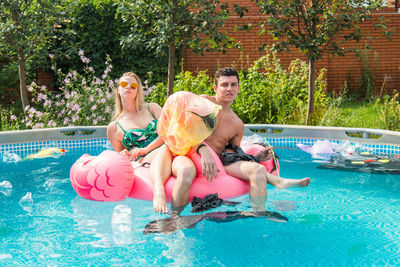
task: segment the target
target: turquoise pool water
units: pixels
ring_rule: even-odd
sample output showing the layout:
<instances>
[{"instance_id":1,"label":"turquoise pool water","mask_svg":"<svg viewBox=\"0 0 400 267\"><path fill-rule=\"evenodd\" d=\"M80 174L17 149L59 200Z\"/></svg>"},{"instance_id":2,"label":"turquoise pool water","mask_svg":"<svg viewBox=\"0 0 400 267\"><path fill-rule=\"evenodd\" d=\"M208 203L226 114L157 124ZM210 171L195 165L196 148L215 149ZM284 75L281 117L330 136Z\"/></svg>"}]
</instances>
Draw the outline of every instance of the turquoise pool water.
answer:
<instances>
[{"instance_id":1,"label":"turquoise pool water","mask_svg":"<svg viewBox=\"0 0 400 267\"><path fill-rule=\"evenodd\" d=\"M317 162L313 162L310 155L296 149L278 149L283 176L297 178L310 176L312 181L309 187L279 190L268 185L268 210L279 212L290 220L286 223L279 223L260 218L255 218L224 223L201 221L192 229L185 229L168 235L162 234L143 235L142 231L146 224L153 220L168 217L153 212L151 202L129 199L116 203L107 203L88 201L77 196L69 183L69 170L74 161L84 153L96 155L106 148L100 146L87 148L70 148L63 156L12 163L0 162L0 266L28 265L33 266L156 266L160 265L181 266L242 266L339 265L366 265L389 266L400 265L400 175L387 175L319 169ZM222 206L212 211L241 210L250 210L250 202L247 196L234 199L243 202L237 207ZM190 215L190 209L186 208L182 215Z\"/></svg>"}]
</instances>

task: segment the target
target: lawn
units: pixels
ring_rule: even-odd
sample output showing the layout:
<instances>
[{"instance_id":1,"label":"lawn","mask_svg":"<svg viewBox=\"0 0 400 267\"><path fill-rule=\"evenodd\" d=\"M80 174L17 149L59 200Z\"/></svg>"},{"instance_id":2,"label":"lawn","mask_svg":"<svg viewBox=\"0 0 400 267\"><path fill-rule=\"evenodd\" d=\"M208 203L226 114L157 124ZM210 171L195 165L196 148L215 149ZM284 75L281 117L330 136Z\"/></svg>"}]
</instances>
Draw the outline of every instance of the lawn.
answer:
<instances>
[{"instance_id":1,"label":"lawn","mask_svg":"<svg viewBox=\"0 0 400 267\"><path fill-rule=\"evenodd\" d=\"M379 129L383 129L383 125L382 121L380 117L381 110L383 105L371 102L345 102L340 106L342 117L342 123L344 124L339 126L346 127L368 128Z\"/></svg>"}]
</instances>

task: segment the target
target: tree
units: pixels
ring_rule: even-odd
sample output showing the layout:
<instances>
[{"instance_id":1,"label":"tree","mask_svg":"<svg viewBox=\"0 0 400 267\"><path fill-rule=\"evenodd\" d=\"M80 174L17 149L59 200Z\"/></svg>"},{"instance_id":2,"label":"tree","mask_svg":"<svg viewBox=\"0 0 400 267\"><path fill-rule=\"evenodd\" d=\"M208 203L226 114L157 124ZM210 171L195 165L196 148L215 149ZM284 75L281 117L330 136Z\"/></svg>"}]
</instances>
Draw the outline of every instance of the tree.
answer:
<instances>
[{"instance_id":1,"label":"tree","mask_svg":"<svg viewBox=\"0 0 400 267\"><path fill-rule=\"evenodd\" d=\"M159 53L165 53L168 49L168 95L173 94L173 84L175 73L175 67L178 50L188 47L196 53L202 53L206 51L216 51L223 52L228 48L233 47L234 42L223 28L226 21L232 13L227 3L222 3L218 0L167 0L163 1L155 0L138 0L134 1L126 0L120 10L126 21L130 23L132 32L122 40L123 44L133 46L137 43L144 42L150 47L154 48ZM234 4L234 11L241 17L247 10Z\"/></svg>"},{"instance_id":2,"label":"tree","mask_svg":"<svg viewBox=\"0 0 400 267\"><path fill-rule=\"evenodd\" d=\"M79 50L84 50L85 54L91 61L91 65L96 72L96 75L101 75L104 70L104 64L107 53L111 57L113 64L112 78L119 77L128 70L134 70L141 77L145 77L147 73L151 71L151 82L158 82L165 79L167 71L167 58L160 56L152 51L145 43L136 43L135 47L122 47L119 40L131 33L129 24L124 22L118 10L119 0L64 0L62 4L62 10L64 19L60 24L48 50L53 54L58 67L65 71L72 69L78 70L83 69L84 63L76 57Z\"/></svg>"},{"instance_id":3,"label":"tree","mask_svg":"<svg viewBox=\"0 0 400 267\"><path fill-rule=\"evenodd\" d=\"M53 18L50 11L54 1L48 0L1 0L0 5L0 51L9 57L18 61L20 86L20 92L22 104L25 112L25 107L29 105L26 88L26 63L29 58L43 49L50 35L49 34L54 27Z\"/></svg>"},{"instance_id":4,"label":"tree","mask_svg":"<svg viewBox=\"0 0 400 267\"><path fill-rule=\"evenodd\" d=\"M269 0L265 1L259 0L255 0L260 8L261 13L267 16L263 24L261 24L262 32L269 32L274 38L275 42L273 48L280 52L285 51L289 51L291 46L298 48L308 58L309 66L309 84L307 117L306 124L311 126L314 108L315 74L315 61L319 60L325 53L343 56L348 52L355 49L345 49L339 42L350 40L354 40L358 41L364 36L359 25L367 19L371 19L371 12L378 9L382 4L382 0Z\"/></svg>"}]
</instances>

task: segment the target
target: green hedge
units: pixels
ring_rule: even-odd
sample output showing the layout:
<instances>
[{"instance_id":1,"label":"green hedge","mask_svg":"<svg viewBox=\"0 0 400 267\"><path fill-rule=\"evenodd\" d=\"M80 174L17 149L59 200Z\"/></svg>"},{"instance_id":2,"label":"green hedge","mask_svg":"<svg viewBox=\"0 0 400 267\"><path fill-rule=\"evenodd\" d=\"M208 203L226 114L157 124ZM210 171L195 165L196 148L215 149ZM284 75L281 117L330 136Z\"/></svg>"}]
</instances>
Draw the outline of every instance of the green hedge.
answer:
<instances>
[{"instance_id":1,"label":"green hedge","mask_svg":"<svg viewBox=\"0 0 400 267\"><path fill-rule=\"evenodd\" d=\"M289 70L285 70L274 53L267 53L266 55L257 60L251 68L239 71L240 85L241 88L237 98L233 104L232 108L245 123L254 123L305 124L306 114L308 94L308 64L299 60L294 60L290 65ZM187 70L177 75L174 85L174 91L188 91L198 94L214 94L212 77L208 76L206 71L202 71L195 75ZM324 116L330 100L326 93L326 70L322 69L316 80L314 123L318 125ZM163 105L165 101L165 95L166 89L165 84L160 83L157 87L146 99L150 102L156 102Z\"/></svg>"}]
</instances>

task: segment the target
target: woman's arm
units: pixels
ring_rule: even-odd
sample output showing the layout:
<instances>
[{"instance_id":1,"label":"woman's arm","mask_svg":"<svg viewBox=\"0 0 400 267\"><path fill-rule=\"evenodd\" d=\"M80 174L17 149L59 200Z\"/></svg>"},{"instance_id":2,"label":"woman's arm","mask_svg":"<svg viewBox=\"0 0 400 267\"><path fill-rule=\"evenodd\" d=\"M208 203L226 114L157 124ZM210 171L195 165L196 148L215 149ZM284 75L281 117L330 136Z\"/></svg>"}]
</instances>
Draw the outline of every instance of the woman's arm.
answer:
<instances>
[{"instance_id":1,"label":"woman's arm","mask_svg":"<svg viewBox=\"0 0 400 267\"><path fill-rule=\"evenodd\" d=\"M107 136L109 140L115 151L119 152L125 149L125 148L122 144L122 139L118 138L117 131L118 128L117 127L116 121L112 121L107 127Z\"/></svg>"},{"instance_id":2,"label":"woman's arm","mask_svg":"<svg viewBox=\"0 0 400 267\"><path fill-rule=\"evenodd\" d=\"M164 144L164 140L160 137L157 137L155 140L145 147L143 148L135 148L130 152L133 158L134 159L135 159L140 156L145 155L150 152Z\"/></svg>"},{"instance_id":3,"label":"woman's arm","mask_svg":"<svg viewBox=\"0 0 400 267\"><path fill-rule=\"evenodd\" d=\"M118 152L119 152L125 156L129 159L131 159L132 155L131 154L122 144L122 138L119 138L117 132L118 127L115 121L112 121L107 127L107 136L115 151Z\"/></svg>"},{"instance_id":4,"label":"woman's arm","mask_svg":"<svg viewBox=\"0 0 400 267\"><path fill-rule=\"evenodd\" d=\"M149 108L150 112L154 115L155 118L159 119L161 115L162 111L162 110L161 106L156 103L149 103Z\"/></svg>"}]
</instances>

